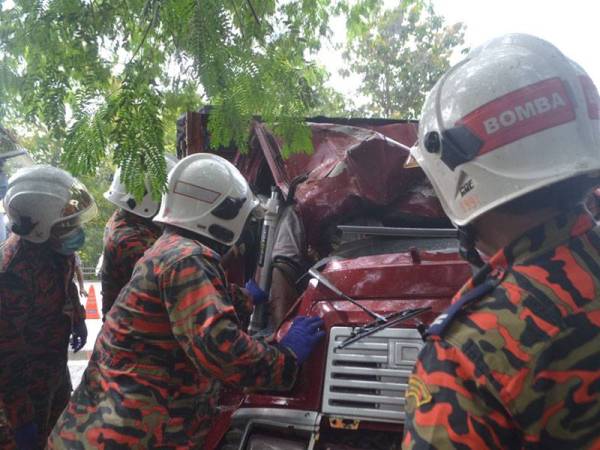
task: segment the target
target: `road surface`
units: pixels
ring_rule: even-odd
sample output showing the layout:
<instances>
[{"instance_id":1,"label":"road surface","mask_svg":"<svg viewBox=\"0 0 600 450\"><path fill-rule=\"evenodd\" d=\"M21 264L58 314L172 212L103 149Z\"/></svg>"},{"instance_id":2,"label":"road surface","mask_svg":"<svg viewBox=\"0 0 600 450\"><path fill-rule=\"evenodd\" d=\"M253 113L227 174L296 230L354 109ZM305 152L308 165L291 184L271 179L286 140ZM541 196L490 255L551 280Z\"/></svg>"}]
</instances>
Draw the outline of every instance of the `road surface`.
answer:
<instances>
[{"instance_id":1,"label":"road surface","mask_svg":"<svg viewBox=\"0 0 600 450\"><path fill-rule=\"evenodd\" d=\"M88 338L86 344L83 349L76 353L69 351L69 360L68 365L71 377L73 388L78 386L89 359L97 336L102 326L102 321L99 319L87 319L86 323L88 331ZM85 282L86 289L89 293L92 286L95 294L97 305L97 311L101 317L101 307L102 303L100 283L98 282ZM86 302L86 298L82 298L82 302Z\"/></svg>"}]
</instances>

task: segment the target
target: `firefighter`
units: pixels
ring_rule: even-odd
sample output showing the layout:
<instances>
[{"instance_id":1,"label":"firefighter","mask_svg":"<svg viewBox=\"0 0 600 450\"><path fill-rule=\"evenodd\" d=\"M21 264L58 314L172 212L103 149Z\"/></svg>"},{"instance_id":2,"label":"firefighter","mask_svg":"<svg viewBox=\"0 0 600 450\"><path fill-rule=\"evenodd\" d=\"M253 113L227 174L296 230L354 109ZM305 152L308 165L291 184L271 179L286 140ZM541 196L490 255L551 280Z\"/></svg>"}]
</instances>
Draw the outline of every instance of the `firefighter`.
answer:
<instances>
[{"instance_id":1,"label":"firefighter","mask_svg":"<svg viewBox=\"0 0 600 450\"><path fill-rule=\"evenodd\" d=\"M418 146L412 154L430 179L448 216L460 230L465 255L474 263L481 266L480 252L488 261L456 295L451 306L430 325L427 340L419 356L406 393L406 421L403 449L506 448L574 449L597 448L600 444L600 319L600 232L583 203L591 188L597 184L600 167L600 100L597 89L584 71L548 42L528 35L508 35L493 40L470 53L466 59L448 71L434 87L423 107Z\"/></svg>"},{"instance_id":2,"label":"firefighter","mask_svg":"<svg viewBox=\"0 0 600 450\"><path fill-rule=\"evenodd\" d=\"M4 405L1 395L0 396L0 450L12 450L16 449L16 445L14 440L14 436L10 425L8 419ZM0 303L0 310L1 308L1 301Z\"/></svg>"},{"instance_id":3,"label":"firefighter","mask_svg":"<svg viewBox=\"0 0 600 450\"><path fill-rule=\"evenodd\" d=\"M226 384L241 388L289 389L294 384L299 365L307 358L323 334L321 318L298 317L281 343L271 345L255 340L241 330L241 324L248 321L254 300L246 291L227 282L220 264L220 255L239 239L245 225L259 209L259 203L239 171L225 159L212 154L194 154L180 161L171 172L160 210L154 220L165 225L164 233L136 264L132 277L109 312L82 380L49 439L49 448L200 448L215 413L221 384Z\"/></svg>"},{"instance_id":4,"label":"firefighter","mask_svg":"<svg viewBox=\"0 0 600 450\"><path fill-rule=\"evenodd\" d=\"M85 311L80 302L73 279L74 263L74 252L82 247L85 237L82 225L95 216L97 209L94 201L84 186L65 171L49 166L39 165L22 169L10 178L4 204L13 233L0 249L0 396L4 402L7 415L19 449L42 449L51 430L68 401L72 387L66 362L70 335L73 351L79 351L86 342Z\"/></svg>"},{"instance_id":5,"label":"firefighter","mask_svg":"<svg viewBox=\"0 0 600 450\"><path fill-rule=\"evenodd\" d=\"M105 227L103 255L101 269L102 299L102 315L104 320L122 288L129 281L135 264L147 249L151 247L162 232L160 226L151 220L157 213L160 205L158 201L154 200L150 191L148 181L146 185L146 193L140 201L136 201L135 197L128 193L121 181L121 170L117 169L111 185L104 197L119 208L113 214ZM175 163L171 157L165 156L167 171L171 170Z\"/></svg>"}]
</instances>

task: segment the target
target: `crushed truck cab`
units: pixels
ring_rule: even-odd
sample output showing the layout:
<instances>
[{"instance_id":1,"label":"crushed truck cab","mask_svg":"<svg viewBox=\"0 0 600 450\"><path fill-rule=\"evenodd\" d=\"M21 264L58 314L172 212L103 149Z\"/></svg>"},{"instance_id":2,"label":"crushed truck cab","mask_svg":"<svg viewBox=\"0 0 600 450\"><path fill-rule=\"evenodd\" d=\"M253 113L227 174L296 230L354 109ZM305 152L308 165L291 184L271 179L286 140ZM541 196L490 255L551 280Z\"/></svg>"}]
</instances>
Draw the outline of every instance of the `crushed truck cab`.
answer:
<instances>
[{"instance_id":1,"label":"crushed truck cab","mask_svg":"<svg viewBox=\"0 0 600 450\"><path fill-rule=\"evenodd\" d=\"M213 151L233 161L257 192L267 200L276 191L287 205L293 205L302 225L308 253L317 255L296 282L301 292L280 323L274 324L274 333L267 339L281 340L297 315L319 316L323 319L326 336L300 369L295 386L288 392L238 391L231 387L223 389L218 413L204 445L205 449L336 450L371 449L391 450L400 448L403 429L405 394L408 380L423 342L422 332L449 304L452 297L471 274L471 269L458 255L456 233L444 215L431 187L420 169L406 169L403 164L416 137L417 124L409 121L317 118L307 119L313 138L313 154L298 154L284 160L281 156L279 140L258 120L253 123L249 148L242 152L234 148L211 150L207 124L210 110L187 114L178 124L178 157L201 151ZM239 283L259 272L261 258L247 259L233 264L228 276ZM411 317L400 321L403 311Z\"/></svg>"},{"instance_id":2,"label":"crushed truck cab","mask_svg":"<svg viewBox=\"0 0 600 450\"><path fill-rule=\"evenodd\" d=\"M291 392L259 392L244 394L230 411L223 407L223 416L215 421L217 430L219 420L230 421L227 432L215 448L230 449L399 449L403 428L405 393L407 381L423 341L417 325L430 323L449 303L451 298L470 273L470 269L457 255L454 243L448 239L426 239L425 245L418 242L385 238L387 245L411 245L406 251L338 259L328 262L322 273L343 292L378 314L387 315L404 309L430 307L431 310L404 323L389 327L342 348L340 344L352 334L355 329L373 320L367 313L312 280L284 324L277 331L278 337L284 335L294 316L303 314L323 317L327 335L310 358L301 368L297 383Z\"/></svg>"}]
</instances>

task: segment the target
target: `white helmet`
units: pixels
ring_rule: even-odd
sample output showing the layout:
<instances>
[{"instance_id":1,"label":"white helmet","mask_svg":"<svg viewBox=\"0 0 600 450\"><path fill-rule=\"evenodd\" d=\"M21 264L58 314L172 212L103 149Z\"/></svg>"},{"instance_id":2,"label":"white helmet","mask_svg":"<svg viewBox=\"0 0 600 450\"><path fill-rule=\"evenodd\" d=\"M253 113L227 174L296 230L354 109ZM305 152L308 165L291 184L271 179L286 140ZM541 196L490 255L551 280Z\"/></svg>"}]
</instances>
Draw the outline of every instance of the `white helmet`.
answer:
<instances>
[{"instance_id":1,"label":"white helmet","mask_svg":"<svg viewBox=\"0 0 600 450\"><path fill-rule=\"evenodd\" d=\"M448 217L458 226L466 225L484 213L528 193L565 179L598 171L600 167L600 99L597 89L587 74L547 41L528 35L512 34L495 39L472 51L467 58L448 71L437 83L429 94L422 111L418 147L413 148L412 155L429 177Z\"/></svg>"},{"instance_id":2,"label":"white helmet","mask_svg":"<svg viewBox=\"0 0 600 450\"><path fill-rule=\"evenodd\" d=\"M15 138L11 135L9 131L0 126L0 199L3 198L8 187L8 180L15 172L21 168L33 165L33 161L26 150L19 146ZM4 213L5 211L3 206L0 201L0 213ZM4 225L0 224L1 228Z\"/></svg>"},{"instance_id":3,"label":"white helmet","mask_svg":"<svg viewBox=\"0 0 600 450\"><path fill-rule=\"evenodd\" d=\"M167 191L163 196L160 210L153 221L173 225L200 234L223 244L230 245L238 240L249 216L260 204L245 179L236 167L222 157L206 153L191 154L178 162L174 169L170 172Z\"/></svg>"},{"instance_id":4,"label":"white helmet","mask_svg":"<svg viewBox=\"0 0 600 450\"><path fill-rule=\"evenodd\" d=\"M97 212L96 204L84 185L65 171L48 165L36 165L21 169L10 178L4 203L12 230L26 240L36 243L42 243L48 240L55 227L63 229L67 229L79 226L93 218Z\"/></svg>"},{"instance_id":5,"label":"white helmet","mask_svg":"<svg viewBox=\"0 0 600 450\"><path fill-rule=\"evenodd\" d=\"M117 168L109 190L104 193L104 198L119 207L132 213L145 218L151 218L156 214L160 206L160 202L153 199L150 190L150 184L147 178L145 184L145 192L144 196L140 202L136 201L135 197L126 190L125 186L121 181L121 169ZM176 159L169 155L165 155L165 160L167 169L167 173L176 165Z\"/></svg>"}]
</instances>

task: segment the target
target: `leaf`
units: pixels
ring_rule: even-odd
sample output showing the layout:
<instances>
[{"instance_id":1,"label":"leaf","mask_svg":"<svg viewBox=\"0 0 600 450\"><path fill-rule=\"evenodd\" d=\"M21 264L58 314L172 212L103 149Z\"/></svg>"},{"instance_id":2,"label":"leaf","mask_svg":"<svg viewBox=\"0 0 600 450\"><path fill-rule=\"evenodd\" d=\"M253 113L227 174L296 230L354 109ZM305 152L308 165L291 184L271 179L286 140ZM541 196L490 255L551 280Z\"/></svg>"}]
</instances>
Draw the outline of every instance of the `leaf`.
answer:
<instances>
[{"instance_id":1,"label":"leaf","mask_svg":"<svg viewBox=\"0 0 600 450\"><path fill-rule=\"evenodd\" d=\"M92 174L107 160L121 167L126 188L137 197L143 195L147 179L156 199L164 189L166 179L163 156L165 149L173 145L175 118L190 108L211 103L215 112L209 124L212 144L217 147L233 144L246 148L251 118L258 116L279 129L286 138L286 152L306 151L306 135L302 121L305 116L317 110L343 108L343 102L330 90L322 87L326 77L310 60L330 33L329 20L335 13L352 11L357 23L370 16L370 10L380 4L381 0L360 0L360 8L345 8L339 0L119 0L86 1L61 0L49 2L14 2L13 6L0 9L0 120L27 129L44 160L60 161L76 175Z\"/></svg>"},{"instance_id":2,"label":"leaf","mask_svg":"<svg viewBox=\"0 0 600 450\"><path fill-rule=\"evenodd\" d=\"M349 26L346 46L343 53L348 68L344 71L345 77L356 73L363 80L358 90L370 100L358 113L372 116L406 118L418 119L426 94L433 86L437 80L448 68L451 54L464 43L464 25L460 23L445 27L443 18L435 13L432 2L428 0L403 0L399 5L392 9L371 8L368 15L361 12L365 2L357 2L356 11L350 13L349 18L360 23Z\"/></svg>"}]
</instances>

